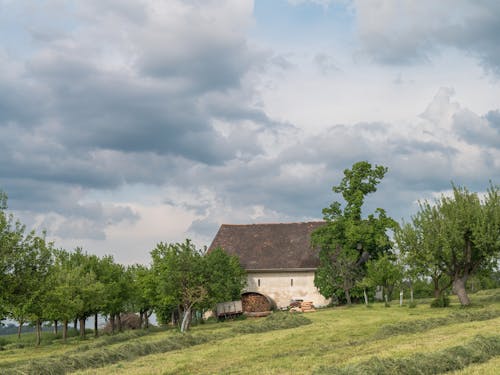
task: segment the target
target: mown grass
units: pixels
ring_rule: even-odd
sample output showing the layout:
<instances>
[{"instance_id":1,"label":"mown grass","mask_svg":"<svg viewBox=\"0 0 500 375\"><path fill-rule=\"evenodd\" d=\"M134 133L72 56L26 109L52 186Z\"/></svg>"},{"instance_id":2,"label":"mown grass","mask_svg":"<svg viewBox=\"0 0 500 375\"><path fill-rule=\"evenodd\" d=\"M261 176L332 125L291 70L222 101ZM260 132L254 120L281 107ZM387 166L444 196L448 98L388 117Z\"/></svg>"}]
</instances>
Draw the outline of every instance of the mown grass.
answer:
<instances>
[{"instance_id":1,"label":"mown grass","mask_svg":"<svg viewBox=\"0 0 500 375\"><path fill-rule=\"evenodd\" d=\"M310 314L275 314L268 318L200 325L184 336L172 330L144 335L136 332L79 342L75 341L66 347L57 343L46 347L11 350L10 358L20 351L24 357L20 363L6 362L2 356L5 352L0 352L0 373L53 374L60 374L81 369L78 374L273 374L289 374L332 373L336 371L357 371L365 366L378 368L380 373L390 373L394 367L401 373L412 373L411 369L421 359L426 366L420 366L421 374L457 370L457 374L495 374L500 360L497 351L500 329L500 290L481 293L472 297L476 304L474 308L462 309L454 298L450 308L431 309L428 304L419 304L416 308L400 307L395 303L392 308L384 308L382 304L374 304L370 309L360 306L319 310ZM456 357L461 366L444 365Z\"/></svg>"},{"instance_id":2,"label":"mown grass","mask_svg":"<svg viewBox=\"0 0 500 375\"><path fill-rule=\"evenodd\" d=\"M16 374L37 374L58 375L81 369L100 367L122 361L129 361L136 358L158 353L163 353L184 348L241 334L256 332L264 332L281 329L291 328L310 323L308 319L302 316L297 316L286 313L278 313L257 321L250 322L244 326L236 326L229 330L224 330L204 332L202 330L194 334L183 334L176 332L172 332L166 337L152 341L142 341L134 340L130 338L137 338L142 336L139 332L106 338L96 343L78 347L76 351L67 351L64 356L55 355L22 362L17 362L12 366L5 366L2 370L3 375ZM124 344L115 344L126 340L128 335L128 342Z\"/></svg>"},{"instance_id":3,"label":"mown grass","mask_svg":"<svg viewBox=\"0 0 500 375\"><path fill-rule=\"evenodd\" d=\"M422 354L415 354L401 358L380 358L376 356L372 357L368 360L344 367L322 367L313 373L317 374L348 375L370 375L381 374L394 375L405 374L409 375L436 374L448 372L453 370L462 369L472 364L485 362L494 357L500 355L500 335L496 335L489 337L477 336L467 344L450 347L435 352Z\"/></svg>"}]
</instances>

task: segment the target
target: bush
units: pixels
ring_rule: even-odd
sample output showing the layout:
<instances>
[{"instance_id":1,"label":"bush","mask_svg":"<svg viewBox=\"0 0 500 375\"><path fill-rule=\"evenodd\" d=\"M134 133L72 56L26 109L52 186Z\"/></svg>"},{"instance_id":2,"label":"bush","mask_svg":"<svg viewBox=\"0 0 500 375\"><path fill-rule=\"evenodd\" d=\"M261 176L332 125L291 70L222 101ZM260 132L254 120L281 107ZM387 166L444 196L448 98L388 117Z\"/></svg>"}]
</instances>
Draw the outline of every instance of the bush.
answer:
<instances>
[{"instance_id":1,"label":"bush","mask_svg":"<svg viewBox=\"0 0 500 375\"><path fill-rule=\"evenodd\" d=\"M435 299L431 302L430 307L435 308L442 308L447 307L450 305L450 301L449 297L443 294L438 298Z\"/></svg>"},{"instance_id":2,"label":"bush","mask_svg":"<svg viewBox=\"0 0 500 375\"><path fill-rule=\"evenodd\" d=\"M8 344L9 343L8 340L7 340L4 338L0 337L0 351L3 350L4 350L4 346Z\"/></svg>"},{"instance_id":3,"label":"bush","mask_svg":"<svg viewBox=\"0 0 500 375\"><path fill-rule=\"evenodd\" d=\"M416 308L417 306L417 302L415 301L411 301L408 306L410 308Z\"/></svg>"}]
</instances>

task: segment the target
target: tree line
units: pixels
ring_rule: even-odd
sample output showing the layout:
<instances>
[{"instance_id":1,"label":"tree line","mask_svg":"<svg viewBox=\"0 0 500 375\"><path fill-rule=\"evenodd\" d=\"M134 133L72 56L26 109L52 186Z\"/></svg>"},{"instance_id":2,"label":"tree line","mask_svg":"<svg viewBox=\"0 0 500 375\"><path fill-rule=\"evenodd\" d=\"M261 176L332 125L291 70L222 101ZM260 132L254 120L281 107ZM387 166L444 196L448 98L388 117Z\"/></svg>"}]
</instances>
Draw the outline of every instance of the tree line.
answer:
<instances>
[{"instance_id":1,"label":"tree line","mask_svg":"<svg viewBox=\"0 0 500 375\"><path fill-rule=\"evenodd\" d=\"M85 252L80 248L70 251L58 248L46 239L44 233L27 232L23 224L7 213L7 196L0 190L0 321L7 318L19 322L19 336L24 323L32 323L36 328L36 340L39 345L42 323L53 322L55 330L61 322L63 340L67 340L68 324L80 322L80 336L85 337L85 324L88 318L94 317L94 335L98 334L97 315L106 316L113 332L121 329L121 315L127 312L139 313L141 327L148 327L150 315L154 312L160 322L178 322L182 331L188 330L195 311L212 308L218 302L239 299L245 284L245 273L236 257L227 255L221 248L207 253L205 249L197 249L190 240L180 243L159 243L150 253L152 260L149 266L139 265L125 266L115 262L111 255L100 257ZM483 198L463 187L452 185L452 195L441 197L434 202L420 201L418 212L408 221L400 225L381 208L365 216L362 211L366 197L377 191L377 186L386 174L388 168L362 161L345 170L341 183L332 189L343 196L343 202L336 201L322 211L326 224L312 233L312 243L318 250L320 264L315 275L315 284L324 297L351 303L353 298L364 298L365 302L376 287L381 287L386 301L390 300L393 289L407 284L413 297L413 286L429 281L433 284L435 301L442 301L451 288L464 306L471 303L465 286L471 277L498 272L500 249L500 187L491 183Z\"/></svg>"},{"instance_id":2,"label":"tree line","mask_svg":"<svg viewBox=\"0 0 500 375\"><path fill-rule=\"evenodd\" d=\"M151 252L152 261L150 266L138 265L125 266L116 262L110 255L100 257L77 248L72 251L56 248L54 243L47 241L44 233L27 232L24 224L7 213L7 196L0 191L0 320L11 319L19 324L18 333L20 337L23 324L30 323L36 328L36 345L40 344L42 323L52 322L56 334L58 325L62 323L62 339L67 340L69 323L79 324L80 336L85 337L85 324L88 318L94 317L94 335L98 335L98 315L104 316L110 323L112 332L121 330L121 317L123 313L138 313L141 327L148 328L150 315L155 312L160 322L182 320L181 331L187 330L192 320L192 311L211 308L218 302L239 298L245 283L245 274L237 257L229 256L219 248L206 254L206 249L198 249L189 241L170 244L160 243Z\"/></svg>"},{"instance_id":3,"label":"tree line","mask_svg":"<svg viewBox=\"0 0 500 375\"><path fill-rule=\"evenodd\" d=\"M362 209L367 195L376 192L377 186L387 172L387 168L363 161L354 164L351 169L346 169L339 185L333 186L333 191L342 195L344 202L335 201L322 211L326 225L317 229L312 235L312 244L319 249L320 265L315 274L315 284L323 296L351 304L352 295L368 301L367 292L381 287L387 304L395 287L408 285L413 301L413 285L430 281L434 289L435 304L446 304L446 295L451 289L458 297L461 304L465 306L471 303L466 288L467 282L473 277L482 276L486 278L498 272L500 251L500 187L490 182L486 194L482 197L464 187L452 185L452 194L448 196L443 195L434 202L424 201L419 203L419 209L409 222L398 223L387 215L384 209L378 208L372 213L362 217Z\"/></svg>"}]
</instances>

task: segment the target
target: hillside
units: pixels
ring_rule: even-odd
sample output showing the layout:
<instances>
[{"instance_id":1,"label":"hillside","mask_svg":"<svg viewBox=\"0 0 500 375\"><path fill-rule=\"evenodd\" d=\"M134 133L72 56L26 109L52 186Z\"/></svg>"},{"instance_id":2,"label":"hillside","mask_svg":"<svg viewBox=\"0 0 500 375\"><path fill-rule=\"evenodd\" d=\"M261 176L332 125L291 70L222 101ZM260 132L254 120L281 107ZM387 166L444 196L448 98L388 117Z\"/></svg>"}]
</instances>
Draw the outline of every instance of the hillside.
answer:
<instances>
[{"instance_id":1,"label":"hillside","mask_svg":"<svg viewBox=\"0 0 500 375\"><path fill-rule=\"evenodd\" d=\"M463 310L455 299L449 309L431 309L426 301L420 301L416 308L399 307L395 301L389 309L378 303L368 308L361 305L348 308L328 308L313 313L293 316L277 313L270 319L250 319L234 322L205 324L194 327L189 334L182 335L172 330L149 333L133 332L81 341L75 339L65 346L58 340L35 347L15 348L15 344L6 344L0 355L0 373L56 374L78 369L83 369L76 374L174 374L186 373L201 374L224 373L302 374L345 373L353 374L376 373L439 373L449 370L457 370L456 374L494 374L500 366L500 289L473 294L474 306Z\"/></svg>"}]
</instances>

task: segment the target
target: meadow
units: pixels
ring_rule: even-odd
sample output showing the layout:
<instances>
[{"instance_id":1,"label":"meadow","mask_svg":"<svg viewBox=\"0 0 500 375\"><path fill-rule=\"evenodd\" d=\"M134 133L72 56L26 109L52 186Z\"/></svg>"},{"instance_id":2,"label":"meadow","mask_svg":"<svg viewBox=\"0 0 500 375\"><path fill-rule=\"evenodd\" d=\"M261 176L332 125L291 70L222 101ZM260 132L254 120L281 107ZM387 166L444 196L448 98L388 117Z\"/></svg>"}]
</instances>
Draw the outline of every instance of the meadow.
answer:
<instances>
[{"instance_id":1,"label":"meadow","mask_svg":"<svg viewBox=\"0 0 500 375\"><path fill-rule=\"evenodd\" d=\"M430 308L428 300L420 300L415 308L393 302L390 308L381 303L321 309L313 313L303 314L275 313L269 318L263 318L201 324L193 327L189 333L183 334L174 329L159 328L151 331L133 331L83 340L73 337L65 344L51 333L44 333L42 345L34 347L32 334L26 335L18 342L16 336L0 337L0 373L5 374L239 374L434 374L442 373L463 374L496 374L500 365L500 289L479 292L472 295L473 305L463 309L454 297L449 308Z\"/></svg>"}]
</instances>

